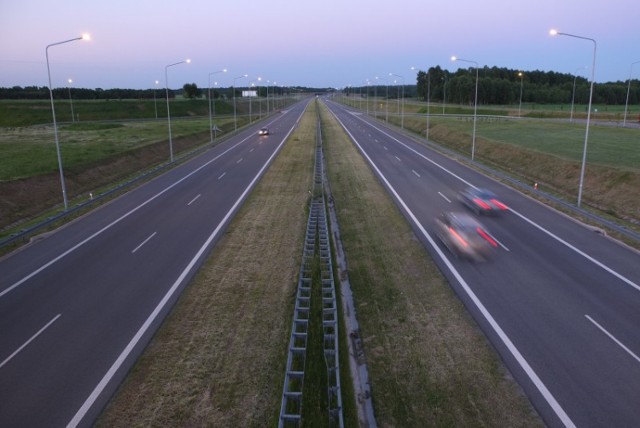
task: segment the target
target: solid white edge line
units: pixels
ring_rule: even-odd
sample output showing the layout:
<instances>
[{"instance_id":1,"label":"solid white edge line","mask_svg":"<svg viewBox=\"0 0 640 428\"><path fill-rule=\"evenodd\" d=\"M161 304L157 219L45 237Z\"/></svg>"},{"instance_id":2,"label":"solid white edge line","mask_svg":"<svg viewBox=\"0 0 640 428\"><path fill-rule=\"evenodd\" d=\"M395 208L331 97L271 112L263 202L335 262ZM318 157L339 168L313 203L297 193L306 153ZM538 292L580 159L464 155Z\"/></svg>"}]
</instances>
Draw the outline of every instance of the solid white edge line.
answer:
<instances>
[{"instance_id":1,"label":"solid white edge line","mask_svg":"<svg viewBox=\"0 0 640 428\"><path fill-rule=\"evenodd\" d=\"M130 252L133 254L136 252L150 240L157 234L157 230L156 232L154 232L141 243L135 248Z\"/></svg>"},{"instance_id":2,"label":"solid white edge line","mask_svg":"<svg viewBox=\"0 0 640 428\"><path fill-rule=\"evenodd\" d=\"M509 210L524 220L558 241L603 269L607 272L639 291L640 291L640 286L587 254L577 248L533 221L509 207ZM476 189L478 188L438 163L412 148L383 130L368 122L360 116L358 119L372 127L388 137L437 167L466 184L468 186Z\"/></svg>"},{"instance_id":3,"label":"solid white edge line","mask_svg":"<svg viewBox=\"0 0 640 428\"><path fill-rule=\"evenodd\" d=\"M554 239L585 258L617 278L639 291L640 291L640 286L629 279L610 268L594 258L590 256L568 242L564 240L550 231L544 228L513 209L509 208L510 211L522 219Z\"/></svg>"},{"instance_id":4,"label":"solid white edge line","mask_svg":"<svg viewBox=\"0 0 640 428\"><path fill-rule=\"evenodd\" d=\"M333 115L343 128L349 135L354 143L372 166L383 181L409 215L411 219L431 245L484 317L530 379L555 413L566 427L575 427L575 425L567 414L513 343L499 325L459 273L451 263L402 199L355 138L338 118L336 114L332 112Z\"/></svg>"},{"instance_id":5,"label":"solid white edge line","mask_svg":"<svg viewBox=\"0 0 640 428\"><path fill-rule=\"evenodd\" d=\"M306 110L306 106L296 122L296 126L292 127L256 175L205 242L185 268L159 303L127 345L104 376L100 381L68 424L67 428L76 427L81 421L107 385L157 317L167 303L179 287L199 259L246 196L278 153L291 133L296 128L299 121Z\"/></svg>"},{"instance_id":6,"label":"solid white edge line","mask_svg":"<svg viewBox=\"0 0 640 428\"><path fill-rule=\"evenodd\" d=\"M61 314L58 314L35 334L14 352L8 357L0 363L0 369L11 360L34 340L50 326L59 318L61 317Z\"/></svg>"},{"instance_id":7,"label":"solid white edge line","mask_svg":"<svg viewBox=\"0 0 640 428\"><path fill-rule=\"evenodd\" d=\"M620 341L592 318L589 315L585 314L585 317L598 328L604 333L619 346L636 360L640 363L640 357L634 353Z\"/></svg>"}]
</instances>

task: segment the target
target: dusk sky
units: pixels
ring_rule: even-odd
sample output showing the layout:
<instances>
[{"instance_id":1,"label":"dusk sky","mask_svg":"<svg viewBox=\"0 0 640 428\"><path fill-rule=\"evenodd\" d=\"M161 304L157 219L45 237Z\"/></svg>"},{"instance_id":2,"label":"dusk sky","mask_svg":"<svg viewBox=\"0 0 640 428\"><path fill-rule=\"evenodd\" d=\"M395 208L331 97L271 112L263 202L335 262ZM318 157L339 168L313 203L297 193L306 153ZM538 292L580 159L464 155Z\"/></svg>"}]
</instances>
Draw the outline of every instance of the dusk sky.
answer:
<instances>
[{"instance_id":1,"label":"dusk sky","mask_svg":"<svg viewBox=\"0 0 640 428\"><path fill-rule=\"evenodd\" d=\"M388 73L404 76L406 84L415 84L416 73L411 67L422 70L438 65L451 71L472 65L449 60L452 54L484 65L526 70L553 71L591 76L593 42L562 36L550 37L549 29L595 39L597 43L595 82L627 81L632 63L640 60L640 3L636 0L610 0L606 2L583 0L484 0L431 1L427 0L400 0L385 2L357 0L185 0L181 1L119 0L100 1L84 0L0 0L0 87L47 85L45 50L47 45L91 33L92 40L67 43L49 49L53 87L65 87L70 77L74 87L97 88L153 88L157 79L163 87L165 66L190 57L192 63L169 68L169 86L176 89L189 82L207 88L209 73L226 68L230 71L211 77L221 86L231 86L234 78L247 73L250 77L236 80L236 86L244 86L257 81L257 77L286 86L337 87L364 85L378 76L395 80ZM640 78L640 63L633 67L633 78Z\"/></svg>"}]
</instances>

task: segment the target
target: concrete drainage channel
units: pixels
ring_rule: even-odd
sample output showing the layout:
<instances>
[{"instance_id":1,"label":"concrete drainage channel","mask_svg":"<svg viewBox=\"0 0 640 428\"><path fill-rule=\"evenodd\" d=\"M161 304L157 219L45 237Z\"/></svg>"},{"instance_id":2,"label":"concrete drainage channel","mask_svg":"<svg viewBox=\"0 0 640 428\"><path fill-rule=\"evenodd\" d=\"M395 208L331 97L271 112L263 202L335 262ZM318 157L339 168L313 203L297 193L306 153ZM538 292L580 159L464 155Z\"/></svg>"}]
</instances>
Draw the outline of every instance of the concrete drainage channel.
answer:
<instances>
[{"instance_id":1,"label":"concrete drainage channel","mask_svg":"<svg viewBox=\"0 0 640 428\"><path fill-rule=\"evenodd\" d=\"M339 238L339 233L328 182L325 175L322 145L321 120L318 112L316 139L316 150L314 183L300 271L291 331L279 421L279 427L299 426L303 425L302 414L304 400L303 391L308 344L309 325L313 322L322 322L323 353L327 371L328 425L342 428L344 425L340 379L338 327L338 312L330 243L332 240L337 257L341 289L343 322L349 338L348 345L350 370L356 395L356 404L360 426L375 427L367 370L349 284L344 254ZM311 311L311 303L313 291L317 287L321 288L322 311L321 320L313 319ZM329 209L333 239L329 233L325 191L329 200Z\"/></svg>"}]
</instances>

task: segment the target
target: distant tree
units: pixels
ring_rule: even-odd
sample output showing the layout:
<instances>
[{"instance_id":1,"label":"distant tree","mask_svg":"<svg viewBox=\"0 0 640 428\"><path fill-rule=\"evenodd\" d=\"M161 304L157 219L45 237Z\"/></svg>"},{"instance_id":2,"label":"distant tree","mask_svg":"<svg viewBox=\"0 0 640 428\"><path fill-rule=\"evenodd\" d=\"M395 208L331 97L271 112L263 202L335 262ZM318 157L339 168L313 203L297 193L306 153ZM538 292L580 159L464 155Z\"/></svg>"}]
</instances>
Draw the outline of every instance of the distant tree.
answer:
<instances>
[{"instance_id":1,"label":"distant tree","mask_svg":"<svg viewBox=\"0 0 640 428\"><path fill-rule=\"evenodd\" d=\"M190 99L196 98L201 96L201 89L199 89L195 83L191 83L191 84L188 83L183 86L183 92L185 96L186 97Z\"/></svg>"}]
</instances>

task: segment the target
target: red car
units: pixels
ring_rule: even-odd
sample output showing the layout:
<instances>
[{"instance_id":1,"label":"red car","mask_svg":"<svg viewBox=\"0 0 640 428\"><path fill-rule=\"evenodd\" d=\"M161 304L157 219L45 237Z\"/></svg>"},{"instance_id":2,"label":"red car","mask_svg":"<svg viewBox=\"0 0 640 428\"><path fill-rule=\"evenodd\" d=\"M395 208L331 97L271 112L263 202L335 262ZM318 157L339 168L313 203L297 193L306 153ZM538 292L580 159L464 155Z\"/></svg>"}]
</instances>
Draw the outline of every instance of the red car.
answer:
<instances>
[{"instance_id":1,"label":"red car","mask_svg":"<svg viewBox=\"0 0 640 428\"><path fill-rule=\"evenodd\" d=\"M471 187L459 193L459 200L470 209L477 214L484 214L495 215L507 210L509 209L504 203L500 202L496 195L492 192L488 190L479 188L471 188Z\"/></svg>"}]
</instances>

